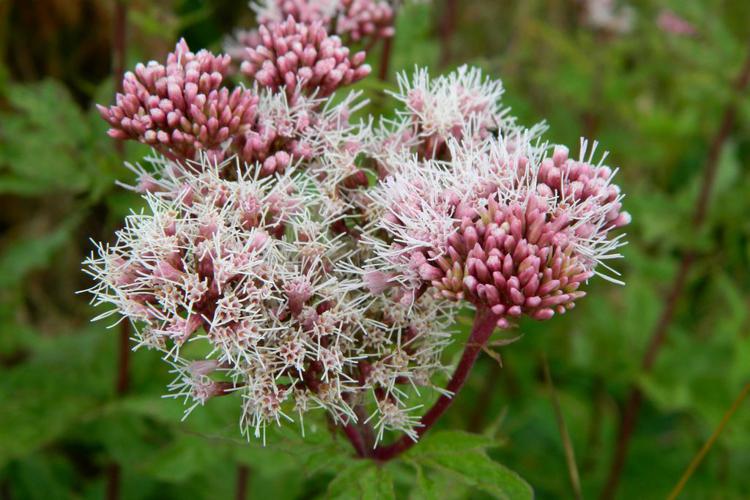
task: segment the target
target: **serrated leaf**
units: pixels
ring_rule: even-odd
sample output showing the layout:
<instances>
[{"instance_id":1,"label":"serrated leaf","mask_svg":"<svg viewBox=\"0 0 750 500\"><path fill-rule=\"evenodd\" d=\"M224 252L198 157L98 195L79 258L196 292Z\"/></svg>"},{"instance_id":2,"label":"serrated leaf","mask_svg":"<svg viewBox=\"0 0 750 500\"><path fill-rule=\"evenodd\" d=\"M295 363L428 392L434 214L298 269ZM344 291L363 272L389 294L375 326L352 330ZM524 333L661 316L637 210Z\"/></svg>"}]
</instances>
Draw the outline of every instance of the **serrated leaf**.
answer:
<instances>
[{"instance_id":1,"label":"serrated leaf","mask_svg":"<svg viewBox=\"0 0 750 500\"><path fill-rule=\"evenodd\" d=\"M440 497L437 487L434 481L429 478L424 472L423 468L418 463L414 463L416 470L416 481L410 495L410 500L438 500Z\"/></svg>"},{"instance_id":2,"label":"serrated leaf","mask_svg":"<svg viewBox=\"0 0 750 500\"><path fill-rule=\"evenodd\" d=\"M53 80L45 80L37 83L22 85L10 85L7 96L12 111L3 113L0 130L0 165L18 177L37 183L40 191L62 189L79 192L87 188L95 165L89 153L94 139L81 111L63 85ZM17 180L10 188L17 188L20 184Z\"/></svg>"},{"instance_id":3,"label":"serrated leaf","mask_svg":"<svg viewBox=\"0 0 750 500\"><path fill-rule=\"evenodd\" d=\"M360 460L339 473L329 485L327 499L350 499L355 498L363 500L395 499L395 494L392 476L385 467L368 460Z\"/></svg>"},{"instance_id":4,"label":"serrated leaf","mask_svg":"<svg viewBox=\"0 0 750 500\"><path fill-rule=\"evenodd\" d=\"M516 473L504 466L494 461L482 451L467 451L456 453L439 453L421 458L423 463L439 469L454 473L461 481L470 486L483 490L496 498L511 500L533 499L534 495L531 486Z\"/></svg>"},{"instance_id":5,"label":"serrated leaf","mask_svg":"<svg viewBox=\"0 0 750 500\"><path fill-rule=\"evenodd\" d=\"M470 433L464 431L452 430L445 430L429 434L416 446L409 451L409 455L413 457L427 456L435 454L445 454L462 453L467 451L480 450L499 446L501 443L494 439L483 435Z\"/></svg>"}]
</instances>

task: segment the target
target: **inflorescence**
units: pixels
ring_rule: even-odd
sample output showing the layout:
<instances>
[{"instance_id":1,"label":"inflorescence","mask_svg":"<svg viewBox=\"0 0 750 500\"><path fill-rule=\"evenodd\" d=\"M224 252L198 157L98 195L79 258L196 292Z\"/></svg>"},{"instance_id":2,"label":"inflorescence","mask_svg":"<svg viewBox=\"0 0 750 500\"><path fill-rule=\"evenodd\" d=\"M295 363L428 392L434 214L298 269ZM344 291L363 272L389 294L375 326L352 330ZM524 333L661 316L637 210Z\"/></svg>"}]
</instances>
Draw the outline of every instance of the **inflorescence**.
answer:
<instances>
[{"instance_id":1,"label":"inflorescence","mask_svg":"<svg viewBox=\"0 0 750 500\"><path fill-rule=\"evenodd\" d=\"M112 244L100 244L84 266L93 279L93 303L111 306L99 318L115 316L133 323L138 346L160 350L177 375L169 393L189 402L188 412L215 397L236 394L242 407L241 430L264 438L267 424L302 420L307 412L322 408L334 423L344 426L369 422L376 426L375 442L387 431L400 431L416 440L421 418L413 398L426 388L445 393L434 379L446 369L441 358L459 305L469 304L505 329L524 316L543 321L568 311L585 295L585 285L595 274L618 283L607 261L618 257L623 235L612 233L630 222L611 168L593 160L595 148L583 141L577 159L564 146L550 146L539 139L546 126L520 127L501 104L502 84L469 67L432 80L425 69L399 78L396 119L355 123L351 115L366 104L355 91L333 101L333 94L369 73L362 51L352 56L335 32L351 40L392 36L393 9L384 2L352 0L329 1L271 0L257 7L262 27L243 38L241 73L251 80L250 87L225 85L232 57L203 51L193 54L182 40L163 66L153 61L127 74L114 106L99 108L114 138L136 140L152 146L157 154L132 168L139 176L133 189L143 194L148 209L128 216Z\"/></svg>"}]
</instances>

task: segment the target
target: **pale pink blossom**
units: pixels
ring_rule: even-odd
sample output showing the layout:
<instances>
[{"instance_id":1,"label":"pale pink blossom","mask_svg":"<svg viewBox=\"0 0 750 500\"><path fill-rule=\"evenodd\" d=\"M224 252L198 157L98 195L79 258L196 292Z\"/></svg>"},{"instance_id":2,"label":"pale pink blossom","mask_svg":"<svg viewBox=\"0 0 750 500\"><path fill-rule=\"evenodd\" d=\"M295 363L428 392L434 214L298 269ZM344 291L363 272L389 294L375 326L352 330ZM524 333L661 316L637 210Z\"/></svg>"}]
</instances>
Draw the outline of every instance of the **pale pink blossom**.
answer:
<instances>
[{"instance_id":1,"label":"pale pink blossom","mask_svg":"<svg viewBox=\"0 0 750 500\"><path fill-rule=\"evenodd\" d=\"M678 15L672 11L664 9L660 11L659 15L657 19L657 24L660 29L666 33L681 36L693 37L698 34L696 27L691 23Z\"/></svg>"},{"instance_id":2,"label":"pale pink blossom","mask_svg":"<svg viewBox=\"0 0 750 500\"><path fill-rule=\"evenodd\" d=\"M500 326L507 327L513 319L525 315L542 321L573 307L576 300L585 295L580 286L595 274L618 281L596 270L598 264L610 269L603 261L620 256L614 252L622 243L620 238L610 236L609 231L629 223L629 215L621 210L621 195L618 187L612 183L613 171L607 167L569 159L566 147L556 147L551 157L544 157L544 149L515 140L510 143L492 140L482 145L453 140L448 142L450 159L446 163L397 155L391 162L402 161L403 169L385 179L372 194L372 202L381 208L380 220L375 220L367 237L375 253L365 280L374 293L392 289L391 298L409 304L427 292L452 301L465 300L496 315Z\"/></svg>"}]
</instances>

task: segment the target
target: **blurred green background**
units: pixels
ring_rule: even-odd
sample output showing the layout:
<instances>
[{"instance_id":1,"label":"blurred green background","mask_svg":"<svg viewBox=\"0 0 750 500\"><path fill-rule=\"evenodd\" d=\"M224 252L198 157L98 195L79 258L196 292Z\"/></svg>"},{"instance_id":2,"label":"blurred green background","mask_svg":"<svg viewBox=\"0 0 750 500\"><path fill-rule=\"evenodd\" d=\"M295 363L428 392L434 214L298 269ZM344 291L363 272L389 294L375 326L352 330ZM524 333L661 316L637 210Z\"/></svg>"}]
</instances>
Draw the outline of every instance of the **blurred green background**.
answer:
<instances>
[{"instance_id":1,"label":"blurred green background","mask_svg":"<svg viewBox=\"0 0 750 500\"><path fill-rule=\"evenodd\" d=\"M502 349L503 368L490 355L481 358L464 391L438 427L481 434L495 444L487 453L531 483L538 498L572 498L563 446L542 361L546 355L576 456L585 498L598 498L604 486L630 387L642 390L643 402L618 490L618 498L664 498L750 378L750 96L732 89L750 46L750 3L746 0L632 0L615 4L614 19L593 19L584 3L572 0L456 0L434 0L433 4L408 5L399 12L389 83L371 77L358 85L373 102L368 111L380 114L389 104L381 92L393 86L395 71L426 64L435 75L465 62L480 66L506 85L506 102L524 125L547 119L550 140L570 145L576 153L579 136L598 139L626 194L625 206L633 214L624 260L616 263L628 285L620 287L596 279L574 312L546 323L521 323L522 340ZM468 479L418 457L394 463L379 472L352 463L347 443L331 436L323 419L312 423L306 440L293 429L270 433L267 448L241 440L237 429L238 403L228 398L209 403L183 422L181 402L160 399L171 376L155 352L132 355L127 392L116 394L118 331L88 320L94 315L85 296L73 293L88 286L79 264L93 247L88 239L109 240L125 214L141 202L113 182L131 178L92 103L111 103L115 87L112 76L113 2L102 0L2 0L0 14L0 499L104 498L117 472L120 498L234 498L239 470L247 471L247 498L368 497L367 481L400 498L481 498L499 494L488 479ZM127 68L148 58L162 60L180 35L193 47L221 50L223 37L237 27L252 27L253 15L242 0L127 0ZM750 404L744 402L686 486L682 499L750 499ZM694 258L652 371L642 369L642 358L685 254ZM724 136L705 224L691 223L709 155L727 105L736 111L734 123ZM693 24L694 32L675 34L658 21L667 8ZM148 150L128 143L123 155L135 162ZM369 56L377 74L379 46ZM469 443L467 435L453 433L448 437Z\"/></svg>"}]
</instances>

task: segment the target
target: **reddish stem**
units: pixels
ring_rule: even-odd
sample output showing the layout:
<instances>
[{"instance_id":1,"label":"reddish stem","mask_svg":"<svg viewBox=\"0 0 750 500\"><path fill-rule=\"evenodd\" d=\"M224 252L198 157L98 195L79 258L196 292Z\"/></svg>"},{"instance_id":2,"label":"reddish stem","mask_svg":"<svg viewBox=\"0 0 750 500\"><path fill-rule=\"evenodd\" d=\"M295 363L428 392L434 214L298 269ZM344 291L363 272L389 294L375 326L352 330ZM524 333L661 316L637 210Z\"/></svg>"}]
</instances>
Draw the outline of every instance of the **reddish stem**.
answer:
<instances>
[{"instance_id":1,"label":"reddish stem","mask_svg":"<svg viewBox=\"0 0 750 500\"><path fill-rule=\"evenodd\" d=\"M381 60L379 68L379 77L383 82L388 80L389 69L392 50L392 37L384 38L381 56Z\"/></svg>"},{"instance_id":2,"label":"reddish stem","mask_svg":"<svg viewBox=\"0 0 750 500\"><path fill-rule=\"evenodd\" d=\"M452 58L452 47L451 43L456 27L458 12L458 0L446 0L444 6L443 12L438 24L438 29L441 49L439 65L443 67L447 66Z\"/></svg>"},{"instance_id":3,"label":"reddish stem","mask_svg":"<svg viewBox=\"0 0 750 500\"><path fill-rule=\"evenodd\" d=\"M370 455L377 461L387 461L392 459L411 448L437 421L451 405L465 383L472 368L479 355L495 328L498 317L487 310L477 310L472 330L459 363L451 379L445 388L453 394L452 398L443 394L421 419L420 426L416 429L417 438L413 439L405 434L395 442L387 446L377 447Z\"/></svg>"},{"instance_id":4,"label":"reddish stem","mask_svg":"<svg viewBox=\"0 0 750 500\"><path fill-rule=\"evenodd\" d=\"M721 152L732 131L737 113L737 102L735 98L726 106L719 128L710 145L701 186L692 219L692 226L696 232L704 225L712 189L718 169ZM676 311L677 304L686 282L686 278L696 258L694 251L688 250L683 254L678 271L671 286L661 314L655 326L642 361L642 371L647 374L651 371L663 346ZM619 426L616 447L608 477L601 495L602 500L614 498L625 463L629 446L644 396L638 386L632 386ZM745 91L750 83L750 52L749 52L734 86L734 90L739 94Z\"/></svg>"},{"instance_id":5,"label":"reddish stem","mask_svg":"<svg viewBox=\"0 0 750 500\"><path fill-rule=\"evenodd\" d=\"M116 384L116 395L121 396L128 392L129 386L130 347L129 343L130 339L130 325L129 321L125 320L121 322L118 338L118 357L117 366L118 370Z\"/></svg>"},{"instance_id":6,"label":"reddish stem","mask_svg":"<svg viewBox=\"0 0 750 500\"><path fill-rule=\"evenodd\" d=\"M237 476L236 491L235 496L236 500L245 500L247 496L247 492L249 475L249 466L242 464L237 466Z\"/></svg>"},{"instance_id":7,"label":"reddish stem","mask_svg":"<svg viewBox=\"0 0 750 500\"><path fill-rule=\"evenodd\" d=\"M360 432L359 428L350 422L343 427L344 433L354 448L356 452L358 457L364 457L368 456L368 450L364 440Z\"/></svg>"}]
</instances>

